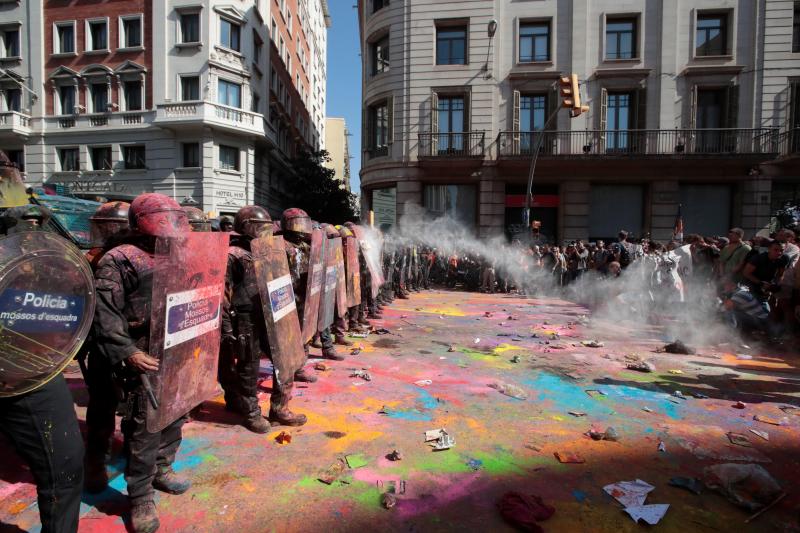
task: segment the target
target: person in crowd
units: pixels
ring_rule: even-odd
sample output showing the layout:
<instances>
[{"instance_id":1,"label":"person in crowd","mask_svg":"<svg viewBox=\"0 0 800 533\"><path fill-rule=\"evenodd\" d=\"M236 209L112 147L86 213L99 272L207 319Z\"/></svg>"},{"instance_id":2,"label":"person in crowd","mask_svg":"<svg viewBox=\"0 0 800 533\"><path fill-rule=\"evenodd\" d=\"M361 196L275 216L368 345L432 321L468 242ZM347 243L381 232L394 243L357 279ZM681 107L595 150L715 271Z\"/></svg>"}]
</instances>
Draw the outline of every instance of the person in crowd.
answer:
<instances>
[{"instance_id":1,"label":"person in crowd","mask_svg":"<svg viewBox=\"0 0 800 533\"><path fill-rule=\"evenodd\" d=\"M767 302L772 294L779 290L779 282L790 262L789 257L784 254L785 242L774 240L767 245L767 251L754 256L749 259L743 270L743 277L752 294L761 301Z\"/></svg>"},{"instance_id":2,"label":"person in crowd","mask_svg":"<svg viewBox=\"0 0 800 533\"><path fill-rule=\"evenodd\" d=\"M728 243L721 249L717 266L717 278L724 280L730 280L737 283L743 281L742 272L745 265L746 258L751 249L750 245L743 241L744 232L741 228L735 227L728 232Z\"/></svg>"},{"instance_id":3,"label":"person in crowd","mask_svg":"<svg viewBox=\"0 0 800 533\"><path fill-rule=\"evenodd\" d=\"M765 332L773 340L778 338L781 332L780 325L771 320L769 306L767 302L755 296L748 286L743 284L738 284L731 280L725 280L724 289L723 303L727 319L732 327L748 332L752 330L759 330Z\"/></svg>"}]
</instances>

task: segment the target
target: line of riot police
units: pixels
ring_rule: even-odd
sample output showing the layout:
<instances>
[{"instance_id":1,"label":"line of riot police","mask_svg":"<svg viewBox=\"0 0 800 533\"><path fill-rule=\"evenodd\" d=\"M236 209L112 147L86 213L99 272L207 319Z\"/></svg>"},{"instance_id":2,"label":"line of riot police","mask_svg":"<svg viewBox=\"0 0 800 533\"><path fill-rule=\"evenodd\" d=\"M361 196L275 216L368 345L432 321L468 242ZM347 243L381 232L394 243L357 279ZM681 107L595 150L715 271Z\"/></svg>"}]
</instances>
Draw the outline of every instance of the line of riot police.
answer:
<instances>
[{"instance_id":1,"label":"line of riot police","mask_svg":"<svg viewBox=\"0 0 800 533\"><path fill-rule=\"evenodd\" d=\"M372 249L363 227L350 223L340 226L314 223L301 208L287 209L277 222L261 206L245 206L233 217L231 231L212 232L207 216L195 208L183 208L164 194L147 193L130 202L104 203L90 220L93 246L84 256L62 238L43 231L48 211L35 205L6 210L3 220L6 236L0 238L0 370L0 425L30 467L37 485L43 531L77 531L81 491L102 492L108 483L106 468L117 412L121 409L131 530L151 533L160 527L153 491L181 494L189 489L190 481L172 469L189 411L217 394L217 381L223 388L226 409L236 414L246 429L265 434L272 425L301 426L307 417L289 409L294 381L314 382L317 378L305 369L310 346L321 348L323 358L342 360L334 345L350 345L346 331L364 332L370 325L368 318L379 318L386 284L379 260L380 250ZM85 455L72 400L61 371L75 355L79 360L89 391ZM50 313L24 313L30 301L65 302L71 314L55 315L76 318L55 334L31 317L50 320ZM271 359L273 380L268 413L263 417L258 398L260 359ZM56 249L48 264L41 248Z\"/></svg>"}]
</instances>

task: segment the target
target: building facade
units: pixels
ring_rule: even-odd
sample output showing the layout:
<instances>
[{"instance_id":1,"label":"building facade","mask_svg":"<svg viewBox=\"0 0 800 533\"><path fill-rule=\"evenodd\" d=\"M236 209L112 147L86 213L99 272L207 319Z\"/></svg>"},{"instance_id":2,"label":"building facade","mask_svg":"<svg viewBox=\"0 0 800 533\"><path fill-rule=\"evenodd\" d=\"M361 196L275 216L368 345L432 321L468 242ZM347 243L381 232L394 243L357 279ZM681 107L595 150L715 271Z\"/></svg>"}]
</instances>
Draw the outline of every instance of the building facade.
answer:
<instances>
[{"instance_id":1,"label":"building facade","mask_svg":"<svg viewBox=\"0 0 800 533\"><path fill-rule=\"evenodd\" d=\"M341 186L349 191L351 190L350 177L350 163L349 142L348 138L349 134L344 118L336 117L327 117L325 131L325 148L329 154L330 160L325 166L335 171L335 179L341 182Z\"/></svg>"},{"instance_id":2,"label":"building facade","mask_svg":"<svg viewBox=\"0 0 800 533\"><path fill-rule=\"evenodd\" d=\"M307 81L290 77L292 64L299 64L306 38L297 37L298 48L279 58L269 24L275 0L129 0L104 4L101 11L92 1L31 0L25 3L0 3L0 37L13 32L2 28L21 28L18 48L3 46L3 50L18 50L19 56L0 58L0 90L9 95L0 111L0 147L8 148L24 166L27 183L86 197L130 199L144 192L159 192L214 214L232 213L245 204L258 203L277 213L287 205L286 183L292 176L287 162L299 148L316 148L318 144L302 94L309 93ZM283 78L278 92L277 77Z\"/></svg>"},{"instance_id":3,"label":"building facade","mask_svg":"<svg viewBox=\"0 0 800 533\"><path fill-rule=\"evenodd\" d=\"M626 0L502 0L486 1L360 0L359 5L363 66L362 207L386 209L394 197L394 220L399 222L408 203L420 204L431 214L449 214L480 235L522 233L521 219L532 156L541 142L534 174L532 218L542 222L542 233L551 240L611 238L621 229L662 240L670 238L680 205L687 233L724 234L731 225L741 225L751 234L768 223L772 200L772 161L784 160L782 181L800 182L788 137L797 124L786 118L797 110L796 70L800 57L793 49L791 25L797 33L796 2L781 0ZM575 72L581 81L581 98L590 111L574 119L559 109L558 77ZM376 212L375 219L392 218Z\"/></svg>"}]
</instances>

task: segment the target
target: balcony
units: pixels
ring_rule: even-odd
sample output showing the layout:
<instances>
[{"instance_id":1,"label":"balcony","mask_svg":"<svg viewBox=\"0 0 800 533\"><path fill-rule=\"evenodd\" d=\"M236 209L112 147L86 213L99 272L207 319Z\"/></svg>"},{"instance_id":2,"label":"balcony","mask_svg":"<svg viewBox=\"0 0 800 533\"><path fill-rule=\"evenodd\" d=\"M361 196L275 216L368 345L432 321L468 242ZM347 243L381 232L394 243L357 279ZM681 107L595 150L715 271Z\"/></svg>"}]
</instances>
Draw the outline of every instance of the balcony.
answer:
<instances>
[{"instance_id":1,"label":"balcony","mask_svg":"<svg viewBox=\"0 0 800 533\"><path fill-rule=\"evenodd\" d=\"M152 112L142 111L125 111L121 112L98 113L52 116L44 117L45 128L49 131L80 132L89 130L93 131L107 129L127 129L146 126L152 118Z\"/></svg>"},{"instance_id":2,"label":"balcony","mask_svg":"<svg viewBox=\"0 0 800 533\"><path fill-rule=\"evenodd\" d=\"M157 105L156 122L160 126L173 127L187 126L188 127L205 125L242 134L247 134L261 137L265 135L263 116L259 113L250 112L245 110L205 101L183 102Z\"/></svg>"},{"instance_id":3,"label":"balcony","mask_svg":"<svg viewBox=\"0 0 800 533\"><path fill-rule=\"evenodd\" d=\"M796 157L800 156L800 127L796 128L790 129L780 133L777 140L779 157Z\"/></svg>"},{"instance_id":4,"label":"balcony","mask_svg":"<svg viewBox=\"0 0 800 533\"><path fill-rule=\"evenodd\" d=\"M596 130L574 131L545 131L539 157L631 157L704 156L773 155L778 153L779 147L777 130L770 128L749 129L685 129L663 130ZM531 157L540 132L521 132L507 131L500 133L497 140L499 158Z\"/></svg>"},{"instance_id":5,"label":"balcony","mask_svg":"<svg viewBox=\"0 0 800 533\"><path fill-rule=\"evenodd\" d=\"M31 120L29 115L14 111L7 111L5 112L0 112L0 138L5 138L9 136L18 136L26 139L31 134Z\"/></svg>"},{"instance_id":6,"label":"balcony","mask_svg":"<svg viewBox=\"0 0 800 533\"><path fill-rule=\"evenodd\" d=\"M485 132L481 131L469 132L433 133L419 133L418 158L483 158L485 154Z\"/></svg>"}]
</instances>

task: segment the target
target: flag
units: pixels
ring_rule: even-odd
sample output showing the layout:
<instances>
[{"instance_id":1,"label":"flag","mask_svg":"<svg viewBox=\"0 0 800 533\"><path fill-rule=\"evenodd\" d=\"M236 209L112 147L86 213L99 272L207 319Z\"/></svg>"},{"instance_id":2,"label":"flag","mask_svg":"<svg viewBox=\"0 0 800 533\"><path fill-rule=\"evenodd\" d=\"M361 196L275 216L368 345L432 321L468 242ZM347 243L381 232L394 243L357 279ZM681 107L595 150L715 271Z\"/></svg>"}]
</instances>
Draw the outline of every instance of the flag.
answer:
<instances>
[{"instance_id":1,"label":"flag","mask_svg":"<svg viewBox=\"0 0 800 533\"><path fill-rule=\"evenodd\" d=\"M682 204L679 204L679 207L675 222L672 238L674 241L681 242L683 241L684 225L682 215Z\"/></svg>"}]
</instances>

